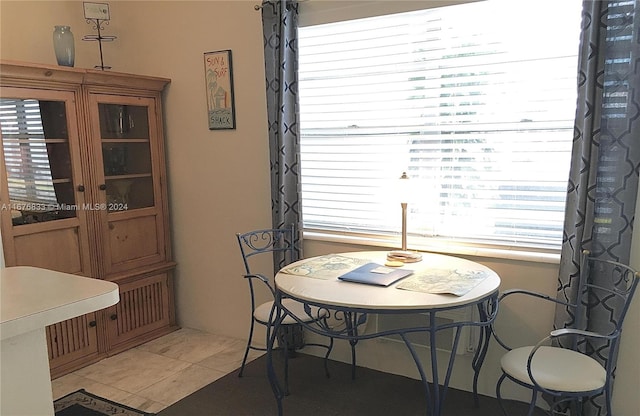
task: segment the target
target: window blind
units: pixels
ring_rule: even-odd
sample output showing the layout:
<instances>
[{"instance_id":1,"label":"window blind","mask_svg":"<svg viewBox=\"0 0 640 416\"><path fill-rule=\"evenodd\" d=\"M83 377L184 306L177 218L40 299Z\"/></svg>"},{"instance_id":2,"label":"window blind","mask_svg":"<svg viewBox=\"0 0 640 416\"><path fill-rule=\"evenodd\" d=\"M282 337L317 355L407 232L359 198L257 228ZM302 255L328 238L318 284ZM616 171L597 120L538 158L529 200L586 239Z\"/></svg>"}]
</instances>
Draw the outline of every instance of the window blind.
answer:
<instances>
[{"instance_id":1,"label":"window blind","mask_svg":"<svg viewBox=\"0 0 640 416\"><path fill-rule=\"evenodd\" d=\"M4 98L0 100L0 121L2 136L2 140L10 198L13 203L32 203L57 205L56 199L40 110L40 104L38 100L28 100Z\"/></svg>"},{"instance_id":2,"label":"window blind","mask_svg":"<svg viewBox=\"0 0 640 416\"><path fill-rule=\"evenodd\" d=\"M410 178L413 191L409 203L408 232L415 237L435 237L494 244L551 248L560 247L575 111L581 3L575 0L554 3L553 11L532 2L489 1L299 28L299 62L302 198L304 228L358 233L389 234L399 231L400 213L394 182L405 170Z\"/></svg>"}]
</instances>

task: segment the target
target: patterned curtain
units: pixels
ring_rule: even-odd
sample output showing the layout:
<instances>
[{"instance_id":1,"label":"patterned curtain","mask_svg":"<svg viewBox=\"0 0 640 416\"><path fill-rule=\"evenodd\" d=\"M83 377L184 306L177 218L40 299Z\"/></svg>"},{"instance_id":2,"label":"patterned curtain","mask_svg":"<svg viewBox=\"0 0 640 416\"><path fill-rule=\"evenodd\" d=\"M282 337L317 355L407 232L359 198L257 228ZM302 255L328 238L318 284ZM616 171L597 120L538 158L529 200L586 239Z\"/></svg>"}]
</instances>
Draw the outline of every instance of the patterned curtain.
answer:
<instances>
[{"instance_id":1,"label":"patterned curtain","mask_svg":"<svg viewBox=\"0 0 640 416\"><path fill-rule=\"evenodd\" d=\"M298 58L297 43L298 3L294 1L271 0L262 2L262 13L266 78L266 87L269 135L271 187L272 215L273 228L279 228L288 224L294 224L297 253L297 258L302 258L300 239L300 233L302 222L300 188L299 115L298 102ZM280 264L280 259L276 259L275 264Z\"/></svg>"},{"instance_id":2,"label":"patterned curtain","mask_svg":"<svg viewBox=\"0 0 640 416\"><path fill-rule=\"evenodd\" d=\"M630 260L630 252L640 165L640 100L638 77L639 69L639 20L635 14L639 9L638 0L621 2L605 1L584 1L578 79L578 98L572 157L558 285L558 299L569 301L576 300L581 250L590 249L594 255L628 264ZM586 316L576 317L563 307L557 307L555 325L559 328L573 325L576 320L586 323L587 329L607 333L610 320L608 309L617 307L604 301L588 305ZM604 363L609 351L596 341L591 341L579 347ZM605 415L604 397L596 397L585 404L585 416Z\"/></svg>"}]
</instances>

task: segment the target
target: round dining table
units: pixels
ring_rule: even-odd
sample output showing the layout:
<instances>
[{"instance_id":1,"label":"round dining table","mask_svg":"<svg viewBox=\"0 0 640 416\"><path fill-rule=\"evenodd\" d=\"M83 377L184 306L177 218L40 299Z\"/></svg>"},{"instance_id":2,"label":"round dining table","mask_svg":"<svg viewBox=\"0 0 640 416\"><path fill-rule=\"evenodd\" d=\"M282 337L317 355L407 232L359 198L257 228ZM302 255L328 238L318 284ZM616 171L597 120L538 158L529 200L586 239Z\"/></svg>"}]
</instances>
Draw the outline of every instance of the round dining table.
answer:
<instances>
[{"instance_id":1,"label":"round dining table","mask_svg":"<svg viewBox=\"0 0 640 416\"><path fill-rule=\"evenodd\" d=\"M279 328L285 316L291 316L307 330L330 338L347 340L352 346L353 377L356 369L356 344L362 340L380 337L398 336L403 340L415 363L424 386L427 404L426 415L440 416L456 354L451 352L444 378L440 377L437 357L436 336L439 331L453 328L456 334L452 351L456 350L462 327L476 326L481 328L472 363L474 373L473 392L477 404L477 380L488 346L491 325L497 313L497 301L500 278L496 272L479 263L453 256L422 252L422 261L403 265L399 268L412 270L410 275L386 286L342 280L350 273L366 268L374 273L392 273L398 268L385 266L387 252L381 251L330 254L300 260L281 269L275 276L275 300L272 315L272 324L268 329L267 370L278 408L278 414L282 416L284 394L275 372L272 356ZM369 314L424 314L424 323L417 326L360 331ZM421 361L410 338L411 333L425 332L430 336L431 387ZM472 306L479 311L473 318L454 322L437 320L438 313ZM307 314L320 313L335 319L301 319L288 310L281 301L287 297L302 303Z\"/></svg>"}]
</instances>

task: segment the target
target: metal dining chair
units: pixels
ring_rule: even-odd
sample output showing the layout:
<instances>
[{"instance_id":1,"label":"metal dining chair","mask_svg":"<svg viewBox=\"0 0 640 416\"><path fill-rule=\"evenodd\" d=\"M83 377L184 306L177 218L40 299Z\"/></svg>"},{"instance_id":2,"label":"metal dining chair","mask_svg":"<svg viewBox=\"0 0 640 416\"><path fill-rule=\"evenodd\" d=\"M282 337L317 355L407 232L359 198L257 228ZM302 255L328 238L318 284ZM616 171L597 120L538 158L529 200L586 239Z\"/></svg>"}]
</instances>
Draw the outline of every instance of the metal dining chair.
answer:
<instances>
[{"instance_id":1,"label":"metal dining chair","mask_svg":"<svg viewBox=\"0 0 640 416\"><path fill-rule=\"evenodd\" d=\"M604 393L607 415L612 416L611 403L614 366L625 317L640 279L640 273L625 264L593 257L588 250L582 254L576 303L568 303L542 294L518 289L505 292L499 298L499 304L510 296L519 295L530 296L567 307L573 317L574 324L569 327L552 330L549 335L535 345L511 349L494 330L494 336L500 345L509 351L501 359L502 374L497 383L496 395L503 413L507 415L501 403L501 386L505 378L532 390L528 416L533 414L539 392L548 395L552 400L550 414L562 406L570 408L572 416L582 414L583 399ZM603 305L608 308L607 330L600 333L587 330L585 318L594 307ZM592 355L584 354L585 350L606 352L606 356L599 361Z\"/></svg>"},{"instance_id":2,"label":"metal dining chair","mask_svg":"<svg viewBox=\"0 0 640 416\"><path fill-rule=\"evenodd\" d=\"M248 281L250 293L251 307L251 319L248 340L238 377L242 377L247 359L250 350L266 351L267 348L254 344L254 333L255 325L271 326L274 312L274 304L275 292L272 272L266 273L257 273L252 266L256 267L255 260L259 257L272 254L278 270L296 260L294 225L276 229L262 229L236 234L245 269L244 278ZM329 315L328 310L315 307L305 308L304 304L294 300L285 298L282 303L289 313L282 320L280 328L282 332L278 335L279 347L284 350L285 362L285 392L288 392L288 381L287 372L288 358L291 352L287 342L287 334L295 333L294 328L300 325L290 314L294 315L301 321L306 323L321 322L326 328ZM334 344L333 338L329 338L328 344L306 343L305 346L316 346L328 349L325 355L325 373L329 378L328 359ZM257 285L262 285L267 287L272 299L262 303L257 302Z\"/></svg>"}]
</instances>

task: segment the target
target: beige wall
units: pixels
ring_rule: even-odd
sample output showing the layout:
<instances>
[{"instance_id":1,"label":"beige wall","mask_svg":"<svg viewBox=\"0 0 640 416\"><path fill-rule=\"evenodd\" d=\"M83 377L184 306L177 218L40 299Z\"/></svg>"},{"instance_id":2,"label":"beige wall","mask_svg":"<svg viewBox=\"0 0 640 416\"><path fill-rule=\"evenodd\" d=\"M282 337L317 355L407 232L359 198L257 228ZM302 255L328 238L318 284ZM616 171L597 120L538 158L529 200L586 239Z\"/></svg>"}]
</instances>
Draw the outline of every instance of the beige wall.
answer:
<instances>
[{"instance_id":1,"label":"beige wall","mask_svg":"<svg viewBox=\"0 0 640 416\"><path fill-rule=\"evenodd\" d=\"M245 338L248 303L245 280L240 277L241 265L234 233L270 225L269 172L261 15L254 9L254 1L158 1L110 1L111 21L103 33L118 36L117 41L103 44L105 64L113 67L113 71L140 73L171 78L172 82L166 92L165 110L166 142L174 254L178 267L176 274L178 318L181 325ZM52 45L53 25L70 25L76 40L76 67L90 68L99 63L98 44L79 40L83 35L95 33L84 20L82 1L1 1L0 6L0 58L50 64L56 63ZM236 130L208 131L203 58L203 52L232 49L237 119Z\"/></svg>"},{"instance_id":2,"label":"beige wall","mask_svg":"<svg viewBox=\"0 0 640 416\"><path fill-rule=\"evenodd\" d=\"M104 45L105 61L115 71L140 73L171 78L172 82L165 94L166 136L174 253L178 266L176 275L178 316L180 325L235 337L245 337L248 326L248 300L234 233L270 225L270 211L266 109L264 93L264 72L260 13L253 10L257 1L110 1L112 21L104 33L119 36L115 42ZM79 41L82 35L93 33L82 17L82 1L44 2L0 0L0 58L55 64L51 36L55 24L71 25L76 39L76 67L91 67L99 62L97 44ZM227 131L208 131L204 88L203 51L232 49L238 129ZM485 258L471 258L494 268L503 278L502 289L521 287L554 294L557 269L555 265ZM637 333L624 338L618 375L624 381L616 386L616 407L620 416L635 415L639 407L637 359L640 343ZM553 309L520 305L502 310L501 325L508 329L517 328L517 342L542 336L552 319ZM416 373L404 348L369 340L359 345L359 362L363 365L412 376ZM500 350L493 343L481 377L481 392L493 396ZM326 253L370 248L305 241L306 256ZM452 385L462 388L470 387L469 359L463 356L457 363ZM638 328L639 303L636 299L629 323ZM521 391L509 387L507 396L526 397ZM346 360L346 350L342 345L334 357Z\"/></svg>"}]
</instances>

